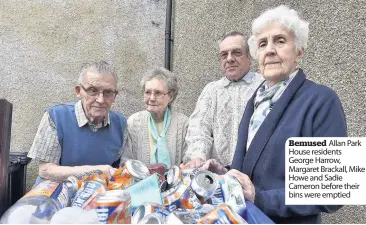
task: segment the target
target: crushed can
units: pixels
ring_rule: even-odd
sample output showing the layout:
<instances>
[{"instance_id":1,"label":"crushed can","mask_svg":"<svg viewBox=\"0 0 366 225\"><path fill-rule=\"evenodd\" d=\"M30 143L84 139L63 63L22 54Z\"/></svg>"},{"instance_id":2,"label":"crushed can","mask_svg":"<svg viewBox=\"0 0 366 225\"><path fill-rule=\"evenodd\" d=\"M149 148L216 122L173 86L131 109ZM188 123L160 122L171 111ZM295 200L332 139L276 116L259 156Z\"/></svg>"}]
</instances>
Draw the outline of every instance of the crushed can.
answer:
<instances>
[{"instance_id":1,"label":"crushed can","mask_svg":"<svg viewBox=\"0 0 366 225\"><path fill-rule=\"evenodd\" d=\"M203 204L211 198L214 194L216 190L218 183L217 185L216 175L211 172L206 170L203 170L196 173L191 182L191 187L194 192L198 198L201 202Z\"/></svg>"},{"instance_id":2,"label":"crushed can","mask_svg":"<svg viewBox=\"0 0 366 225\"><path fill-rule=\"evenodd\" d=\"M201 205L200 201L190 187L182 183L177 187L179 188L176 189L168 195L163 198L164 202L165 207L166 206L167 210L171 212L178 208L187 209L193 209Z\"/></svg>"},{"instance_id":3,"label":"crushed can","mask_svg":"<svg viewBox=\"0 0 366 225\"><path fill-rule=\"evenodd\" d=\"M134 224L137 224L146 216L152 213L156 213L160 214L165 217L169 215L170 213L170 212L166 210L164 206L156 204L157 203L144 203L144 204L138 207L135 211L131 221L133 225Z\"/></svg>"},{"instance_id":4,"label":"crushed can","mask_svg":"<svg viewBox=\"0 0 366 225\"><path fill-rule=\"evenodd\" d=\"M83 208L85 210L90 210L94 208L93 204L93 200L98 194L103 193L107 191L107 182L102 179L97 179L93 180L90 180L86 182L82 188L78 190L74 199L71 206Z\"/></svg>"},{"instance_id":5,"label":"crushed can","mask_svg":"<svg viewBox=\"0 0 366 225\"><path fill-rule=\"evenodd\" d=\"M96 174L101 175L106 175L103 171L99 170L95 170L91 171L83 173L77 175L71 176L66 179L67 180L76 185L76 183L79 190L83 185L85 181L89 180L90 177Z\"/></svg>"},{"instance_id":6,"label":"crushed can","mask_svg":"<svg viewBox=\"0 0 366 225\"><path fill-rule=\"evenodd\" d=\"M176 220L182 222L180 223L189 224L195 224L202 218L216 207L213 206L208 204L205 204L191 210L189 209L178 209L172 212L171 213L167 218L167 219L175 221Z\"/></svg>"},{"instance_id":7,"label":"crushed can","mask_svg":"<svg viewBox=\"0 0 366 225\"><path fill-rule=\"evenodd\" d=\"M147 167L143 162L136 160L127 160L124 165L124 166L119 168L114 174L112 177L112 181L116 182L121 183L121 189L124 189L146 178L150 175L149 171Z\"/></svg>"},{"instance_id":8,"label":"crushed can","mask_svg":"<svg viewBox=\"0 0 366 225\"><path fill-rule=\"evenodd\" d=\"M99 223L104 224L126 224L131 223L131 209L130 211L131 197L128 192L121 190L114 190L112 191L107 191L103 194L99 194L94 200L94 206L98 216Z\"/></svg>"},{"instance_id":9,"label":"crushed can","mask_svg":"<svg viewBox=\"0 0 366 225\"><path fill-rule=\"evenodd\" d=\"M167 174L167 182L169 186L169 188L172 188L178 186L182 181L182 175L181 171L179 167L175 165L173 165L169 170Z\"/></svg>"},{"instance_id":10,"label":"crushed can","mask_svg":"<svg viewBox=\"0 0 366 225\"><path fill-rule=\"evenodd\" d=\"M216 176L218 183L217 188L215 191L214 195L211 197L210 202L212 205L217 206L223 203L224 203L231 206L235 211L245 219L247 219L247 216L245 200L240 182L238 181L236 177L229 175L219 175L221 176Z\"/></svg>"},{"instance_id":11,"label":"crushed can","mask_svg":"<svg viewBox=\"0 0 366 225\"><path fill-rule=\"evenodd\" d=\"M234 210L228 205L224 204L221 204L218 206L213 210L208 213L202 218L196 223L198 224L247 224L247 222Z\"/></svg>"},{"instance_id":12,"label":"crushed can","mask_svg":"<svg viewBox=\"0 0 366 225\"><path fill-rule=\"evenodd\" d=\"M165 224L166 222L165 216L164 218L161 214L155 213L151 213L153 214L149 214L144 217L139 223L140 224Z\"/></svg>"}]
</instances>

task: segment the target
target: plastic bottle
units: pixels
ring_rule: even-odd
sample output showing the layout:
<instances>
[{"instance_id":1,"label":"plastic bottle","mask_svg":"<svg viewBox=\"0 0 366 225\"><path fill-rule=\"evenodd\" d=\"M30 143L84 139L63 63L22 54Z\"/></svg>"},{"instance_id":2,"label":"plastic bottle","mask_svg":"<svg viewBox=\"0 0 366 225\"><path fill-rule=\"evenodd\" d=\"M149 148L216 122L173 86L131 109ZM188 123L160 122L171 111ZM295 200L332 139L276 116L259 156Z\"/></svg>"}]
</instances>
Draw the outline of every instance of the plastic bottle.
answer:
<instances>
[{"instance_id":1,"label":"plastic bottle","mask_svg":"<svg viewBox=\"0 0 366 225\"><path fill-rule=\"evenodd\" d=\"M69 180L67 180L60 184L60 183L48 180L42 182L32 189L23 197L19 200L11 207L7 210L1 218L0 222L4 224L12 223L48 223L55 212L70 205L70 196L73 196L77 190L77 186L73 185Z\"/></svg>"}]
</instances>

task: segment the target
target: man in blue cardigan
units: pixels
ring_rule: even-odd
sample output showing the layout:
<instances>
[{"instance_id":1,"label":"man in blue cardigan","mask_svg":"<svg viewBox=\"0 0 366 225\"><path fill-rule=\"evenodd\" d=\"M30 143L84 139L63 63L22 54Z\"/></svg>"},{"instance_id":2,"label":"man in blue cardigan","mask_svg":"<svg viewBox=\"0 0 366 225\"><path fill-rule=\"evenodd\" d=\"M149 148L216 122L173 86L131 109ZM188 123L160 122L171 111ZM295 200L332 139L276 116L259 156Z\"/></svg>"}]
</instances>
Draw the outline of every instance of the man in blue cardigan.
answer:
<instances>
[{"instance_id":1,"label":"man in blue cardigan","mask_svg":"<svg viewBox=\"0 0 366 225\"><path fill-rule=\"evenodd\" d=\"M49 108L44 114L28 156L39 161L39 175L37 179L36 184L45 179L49 179L61 181L70 176L94 170L101 170L105 172L110 176L114 171L112 165L117 165L122 152L124 141L126 137L126 119L123 114L109 110L110 109L118 93L117 88L117 76L113 67L106 62L102 61L86 63L82 68L75 90L77 96L80 100L76 103L60 104Z\"/></svg>"}]
</instances>

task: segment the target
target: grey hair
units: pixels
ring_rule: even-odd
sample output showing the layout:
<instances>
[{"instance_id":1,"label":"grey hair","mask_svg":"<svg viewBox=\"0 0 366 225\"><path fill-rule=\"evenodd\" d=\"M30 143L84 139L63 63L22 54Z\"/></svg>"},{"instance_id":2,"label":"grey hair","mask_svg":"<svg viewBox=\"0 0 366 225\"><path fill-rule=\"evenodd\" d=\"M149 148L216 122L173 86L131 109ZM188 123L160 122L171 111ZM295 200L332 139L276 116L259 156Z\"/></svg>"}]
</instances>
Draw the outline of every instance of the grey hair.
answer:
<instances>
[{"instance_id":1,"label":"grey hair","mask_svg":"<svg viewBox=\"0 0 366 225\"><path fill-rule=\"evenodd\" d=\"M84 64L81 68L81 70L79 74L78 83L81 84L83 83L85 74L88 72L95 72L102 75L111 75L115 78L116 84L118 81L118 77L115 68L110 64L104 61L92 61L94 62L89 62Z\"/></svg>"},{"instance_id":2,"label":"grey hair","mask_svg":"<svg viewBox=\"0 0 366 225\"><path fill-rule=\"evenodd\" d=\"M242 46L244 50L246 56L249 56L249 49L248 40L243 33L236 31L231 31L231 32L225 34L220 38L219 43L219 44L223 41L228 37L231 37L240 36L244 39L243 40Z\"/></svg>"},{"instance_id":3,"label":"grey hair","mask_svg":"<svg viewBox=\"0 0 366 225\"><path fill-rule=\"evenodd\" d=\"M258 48L257 39L260 32L262 28L266 25L274 23L279 23L294 34L295 40L295 45L297 50L299 51L303 49L305 50L307 47L308 38L309 34L309 23L299 18L297 11L288 7L284 5L282 5L275 8L266 11L253 21L252 26L252 36L248 39L248 44L250 48L250 53L253 59L257 59L257 52Z\"/></svg>"},{"instance_id":4,"label":"grey hair","mask_svg":"<svg viewBox=\"0 0 366 225\"><path fill-rule=\"evenodd\" d=\"M172 99L171 103L169 104L169 108L172 103L173 103L177 96L179 91L178 82L176 76L170 71L162 67L158 67L151 70L146 73L143 77L141 81L141 85L143 92L145 89L145 83L155 78L166 82L169 94L169 95Z\"/></svg>"}]
</instances>

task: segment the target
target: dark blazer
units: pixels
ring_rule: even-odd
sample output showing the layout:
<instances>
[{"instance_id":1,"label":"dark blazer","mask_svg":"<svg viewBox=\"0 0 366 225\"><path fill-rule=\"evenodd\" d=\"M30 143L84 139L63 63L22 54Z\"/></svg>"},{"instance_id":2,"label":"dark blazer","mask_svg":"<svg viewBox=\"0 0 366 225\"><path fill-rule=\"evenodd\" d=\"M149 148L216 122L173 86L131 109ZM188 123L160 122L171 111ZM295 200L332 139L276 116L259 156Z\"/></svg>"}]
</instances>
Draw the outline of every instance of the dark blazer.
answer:
<instances>
[{"instance_id":1,"label":"dark blazer","mask_svg":"<svg viewBox=\"0 0 366 225\"><path fill-rule=\"evenodd\" d=\"M338 210L342 206L308 205L285 205L285 143L288 138L293 137L347 137L347 131L345 115L339 98L333 90L325 86L317 84L307 79L303 72L300 68L298 72L265 119L261 125L252 141L248 150L246 153L249 122L253 113L254 107L253 101L256 93L252 96L247 105L238 130L238 141L232 164L232 169L236 169L248 175L256 188L255 205L260 209L276 223L320 223L320 212L332 212Z\"/></svg>"}]
</instances>

